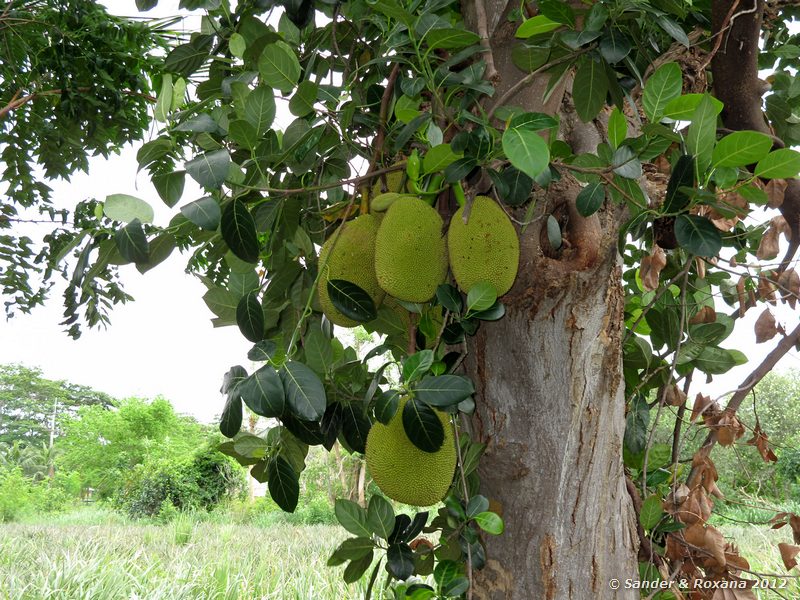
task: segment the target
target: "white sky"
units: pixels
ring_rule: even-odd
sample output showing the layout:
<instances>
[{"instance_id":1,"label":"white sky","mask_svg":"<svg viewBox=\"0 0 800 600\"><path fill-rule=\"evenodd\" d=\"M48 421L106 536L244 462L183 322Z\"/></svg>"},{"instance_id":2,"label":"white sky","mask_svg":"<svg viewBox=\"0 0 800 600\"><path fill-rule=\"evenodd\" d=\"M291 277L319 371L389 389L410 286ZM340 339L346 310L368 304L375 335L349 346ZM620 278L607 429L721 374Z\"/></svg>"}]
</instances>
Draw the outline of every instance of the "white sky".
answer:
<instances>
[{"instance_id":1,"label":"white sky","mask_svg":"<svg viewBox=\"0 0 800 600\"><path fill-rule=\"evenodd\" d=\"M68 338L59 324L62 312L60 292L63 286L53 294L45 307L36 309L32 315L18 315L8 322L0 318L0 363L18 363L40 367L47 378L62 379L94 387L117 397L163 395L171 401L179 412L190 414L205 422L212 422L222 409L223 398L218 391L224 374L231 365L240 364L251 370L246 354L251 345L241 336L236 327L214 329L210 322L211 314L201 299L206 287L183 271L187 257L176 250L168 260L143 276L131 264L121 268L124 287L137 301L116 307L111 315L112 325L106 330L86 330L78 342ZM136 174L135 149L128 148L122 154L107 161L100 159L92 160L90 174L78 174L70 182L53 182L55 205L70 207L87 196L103 200L108 194L125 193L145 199L155 208L157 225L166 225L178 207L203 196L200 190L188 176L184 196L173 210L161 202L145 172ZM752 361L718 378L710 387L698 381L692 389L716 396L737 386L774 346L778 338L764 344L755 345L753 323L763 308L752 309L723 346L742 350ZM777 316L789 331L797 324L797 314L786 307L778 307ZM111 0L105 3L120 14L135 14L133 0ZM176 13L177 0L161 1L162 8L145 14L162 16ZM25 233L37 240L46 233L47 225L26 227ZM800 357L793 351L778 368L800 367ZM717 310L726 310L719 301Z\"/></svg>"}]
</instances>

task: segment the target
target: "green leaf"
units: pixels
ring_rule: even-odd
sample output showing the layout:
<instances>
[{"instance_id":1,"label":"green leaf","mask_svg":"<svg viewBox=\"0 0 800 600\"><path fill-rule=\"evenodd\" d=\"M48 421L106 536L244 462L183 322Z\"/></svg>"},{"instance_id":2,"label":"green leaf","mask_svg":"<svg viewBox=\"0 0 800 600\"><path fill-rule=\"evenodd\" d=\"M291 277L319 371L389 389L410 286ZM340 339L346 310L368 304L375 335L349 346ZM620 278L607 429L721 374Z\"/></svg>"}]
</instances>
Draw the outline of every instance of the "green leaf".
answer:
<instances>
[{"instance_id":1,"label":"green leaf","mask_svg":"<svg viewBox=\"0 0 800 600\"><path fill-rule=\"evenodd\" d=\"M562 235L560 225L555 217L551 213L548 217L546 224L546 231L549 243L554 250L560 249L563 243Z\"/></svg>"},{"instance_id":2,"label":"green leaf","mask_svg":"<svg viewBox=\"0 0 800 600\"><path fill-rule=\"evenodd\" d=\"M707 96L704 94L686 94L672 100L664 107L664 116L674 120L679 120L688 121L692 119L693 114L701 102ZM710 97L717 113L721 112L723 106L722 102L712 97Z\"/></svg>"},{"instance_id":3,"label":"green leaf","mask_svg":"<svg viewBox=\"0 0 800 600\"><path fill-rule=\"evenodd\" d=\"M649 121L656 123L664 116L665 109L670 103L681 95L682 85L682 72L679 65L674 62L669 62L658 68L647 80L645 84L642 99L643 110Z\"/></svg>"},{"instance_id":4,"label":"green leaf","mask_svg":"<svg viewBox=\"0 0 800 600\"><path fill-rule=\"evenodd\" d=\"M669 180L664 201L662 205L662 209L664 213L675 213L681 210L687 206L690 200L689 196L681 188L685 187L690 188L694 188L695 174L695 164L694 157L690 155L681 155L676 162Z\"/></svg>"},{"instance_id":5,"label":"green leaf","mask_svg":"<svg viewBox=\"0 0 800 600\"><path fill-rule=\"evenodd\" d=\"M326 374L331 369L334 362L334 356L330 338L318 327L313 327L305 336L303 345L305 357L305 363L316 372L321 375Z\"/></svg>"},{"instance_id":6,"label":"green leaf","mask_svg":"<svg viewBox=\"0 0 800 600\"><path fill-rule=\"evenodd\" d=\"M552 31L557 28L562 27L561 23L555 22L543 15L538 15L523 22L517 30L515 36L521 39L525 39Z\"/></svg>"},{"instance_id":7,"label":"green leaf","mask_svg":"<svg viewBox=\"0 0 800 600\"><path fill-rule=\"evenodd\" d=\"M460 293L457 288L449 284L442 284L437 287L436 293L436 297L439 303L446 309L455 314L459 314L463 307L463 301Z\"/></svg>"},{"instance_id":8,"label":"green leaf","mask_svg":"<svg viewBox=\"0 0 800 600\"><path fill-rule=\"evenodd\" d=\"M377 317L377 310L374 302L371 296L365 291L354 283L339 279L335 279L327 281L327 288L329 296L335 308L348 318L361 323L371 321Z\"/></svg>"},{"instance_id":9,"label":"green leaf","mask_svg":"<svg viewBox=\"0 0 800 600\"><path fill-rule=\"evenodd\" d=\"M242 201L235 199L228 203L223 212L221 219L221 230L222 236L232 252L239 258L248 263L257 263L259 256L259 246L254 219Z\"/></svg>"},{"instance_id":10,"label":"green leaf","mask_svg":"<svg viewBox=\"0 0 800 600\"><path fill-rule=\"evenodd\" d=\"M595 118L605 104L608 87L608 82L603 63L585 57L579 64L575 76L572 90L575 109L582 121L587 122Z\"/></svg>"},{"instance_id":11,"label":"green leaf","mask_svg":"<svg viewBox=\"0 0 800 600\"><path fill-rule=\"evenodd\" d=\"M342 415L342 433L348 446L352 451L364 454L366 447L366 441L372 424L370 420L364 415L362 405L357 403L349 403L341 407Z\"/></svg>"},{"instance_id":12,"label":"green leaf","mask_svg":"<svg viewBox=\"0 0 800 600\"><path fill-rule=\"evenodd\" d=\"M488 511L489 507L489 502L487 498L481 495L477 495L470 498L465 511L467 519L470 519L481 513Z\"/></svg>"},{"instance_id":13,"label":"green leaf","mask_svg":"<svg viewBox=\"0 0 800 600\"><path fill-rule=\"evenodd\" d=\"M400 580L405 580L413 574L414 566L414 557L413 552L407 543L403 543L389 545L387 552L387 570L395 577Z\"/></svg>"},{"instance_id":14,"label":"green leaf","mask_svg":"<svg viewBox=\"0 0 800 600\"><path fill-rule=\"evenodd\" d=\"M238 393L229 393L224 407L222 413L219 426L220 431L225 437L232 438L238 433L241 428L243 415L241 398Z\"/></svg>"},{"instance_id":15,"label":"green leaf","mask_svg":"<svg viewBox=\"0 0 800 600\"><path fill-rule=\"evenodd\" d=\"M265 365L256 371L241 384L239 392L243 401L257 415L269 418L277 418L283 414L285 406L285 394L282 382L275 368L270 365Z\"/></svg>"},{"instance_id":16,"label":"green leaf","mask_svg":"<svg viewBox=\"0 0 800 600\"><path fill-rule=\"evenodd\" d=\"M311 81L304 81L299 84L297 89L289 103L289 109L292 114L298 117L303 117L311 114L314 110L314 105L317 100L319 85Z\"/></svg>"},{"instance_id":17,"label":"green leaf","mask_svg":"<svg viewBox=\"0 0 800 600\"><path fill-rule=\"evenodd\" d=\"M239 58L243 58L247 46L245 38L241 34L237 33L233 33L229 40L229 47L231 52L235 57Z\"/></svg>"},{"instance_id":18,"label":"green leaf","mask_svg":"<svg viewBox=\"0 0 800 600\"><path fill-rule=\"evenodd\" d=\"M369 538L373 532L368 525L368 518L367 511L356 503L352 501L344 499L336 499L334 506L334 514L339 522L345 530L358 536Z\"/></svg>"},{"instance_id":19,"label":"green leaf","mask_svg":"<svg viewBox=\"0 0 800 600\"><path fill-rule=\"evenodd\" d=\"M215 231L220 224L221 214L221 210L216 200L210 196L206 196L190 203L180 208L180 212L190 221L202 229L209 231Z\"/></svg>"},{"instance_id":20,"label":"green leaf","mask_svg":"<svg viewBox=\"0 0 800 600\"><path fill-rule=\"evenodd\" d=\"M718 141L712 153L712 165L719 167L737 167L744 166L760 161L769 153L773 143L770 137L762 133L754 131L737 131L727 135Z\"/></svg>"},{"instance_id":21,"label":"green leaf","mask_svg":"<svg viewBox=\"0 0 800 600\"><path fill-rule=\"evenodd\" d=\"M612 157L612 167L615 174L628 179L639 179L642 175L642 166L636 154L630 146L624 145L617 148Z\"/></svg>"},{"instance_id":22,"label":"green leaf","mask_svg":"<svg viewBox=\"0 0 800 600\"><path fill-rule=\"evenodd\" d=\"M219 125L215 122L211 116L205 113L201 113L188 118L173 128L175 131L197 133L217 133L220 129Z\"/></svg>"},{"instance_id":23,"label":"green leaf","mask_svg":"<svg viewBox=\"0 0 800 600\"><path fill-rule=\"evenodd\" d=\"M613 148L617 148L627 136L628 125L626 118L619 108L615 107L610 115L608 125L608 130L609 142Z\"/></svg>"},{"instance_id":24,"label":"green leaf","mask_svg":"<svg viewBox=\"0 0 800 600\"><path fill-rule=\"evenodd\" d=\"M400 393L396 390L390 390L381 393L376 400L374 413L376 418L383 424L388 424L391 419L396 413L400 397Z\"/></svg>"},{"instance_id":25,"label":"green leaf","mask_svg":"<svg viewBox=\"0 0 800 600\"><path fill-rule=\"evenodd\" d=\"M662 14L656 18L659 25L674 39L683 45L688 49L690 45L690 41L685 31L674 21L665 15Z\"/></svg>"},{"instance_id":26,"label":"green leaf","mask_svg":"<svg viewBox=\"0 0 800 600\"><path fill-rule=\"evenodd\" d=\"M622 60L631 52L632 46L628 37L616 28L611 28L606 35L604 35L600 41L600 53L607 63L614 64Z\"/></svg>"},{"instance_id":27,"label":"green leaf","mask_svg":"<svg viewBox=\"0 0 800 600\"><path fill-rule=\"evenodd\" d=\"M236 314L237 323L241 333L248 340L254 343L261 341L264 336L264 330L265 326L263 309L258 297L258 291L251 291L243 296L238 303Z\"/></svg>"},{"instance_id":28,"label":"green leaf","mask_svg":"<svg viewBox=\"0 0 800 600\"><path fill-rule=\"evenodd\" d=\"M268 85L285 93L291 91L297 82L301 72L300 64L294 52L286 43L280 41L265 45L258 61L258 70L263 81Z\"/></svg>"},{"instance_id":29,"label":"green leaf","mask_svg":"<svg viewBox=\"0 0 800 600\"><path fill-rule=\"evenodd\" d=\"M476 44L480 41L480 36L468 30L451 28L443 28L430 31L425 37L425 41L430 49L442 49L451 50L463 48Z\"/></svg>"},{"instance_id":30,"label":"green leaf","mask_svg":"<svg viewBox=\"0 0 800 600\"><path fill-rule=\"evenodd\" d=\"M420 449L427 452L437 452L441 447L444 440L444 429L435 410L417 398L410 400L405 404L402 415L403 426L406 434L413 444Z\"/></svg>"},{"instance_id":31,"label":"green leaf","mask_svg":"<svg viewBox=\"0 0 800 600\"><path fill-rule=\"evenodd\" d=\"M349 538L343 541L337 548L328 563L329 566L336 566L331 563L340 564L347 560L358 560L366 556L371 554L375 546L370 537L361 536L356 538Z\"/></svg>"},{"instance_id":32,"label":"green leaf","mask_svg":"<svg viewBox=\"0 0 800 600\"><path fill-rule=\"evenodd\" d=\"M710 257L716 256L720 251L722 244L721 234L709 219L694 215L681 214L676 218L674 230L676 239L679 245L697 256Z\"/></svg>"},{"instance_id":33,"label":"green leaf","mask_svg":"<svg viewBox=\"0 0 800 600\"><path fill-rule=\"evenodd\" d=\"M152 176L152 183L163 202L170 208L174 207L180 199L182 197L185 183L185 171L174 171L176 172L165 173Z\"/></svg>"},{"instance_id":34,"label":"green leaf","mask_svg":"<svg viewBox=\"0 0 800 600\"><path fill-rule=\"evenodd\" d=\"M151 206L145 201L136 197L125 194L112 194L107 196L103 206L103 211L106 216L113 220L128 223L136 219L143 223L152 223L154 216L154 212Z\"/></svg>"},{"instance_id":35,"label":"green leaf","mask_svg":"<svg viewBox=\"0 0 800 600\"><path fill-rule=\"evenodd\" d=\"M169 72L178 73L184 77L188 77L198 70L209 57L209 52L214 37L210 35L198 35L191 42L177 46L166 57L164 63L164 69Z\"/></svg>"},{"instance_id":36,"label":"green leaf","mask_svg":"<svg viewBox=\"0 0 800 600\"><path fill-rule=\"evenodd\" d=\"M185 169L194 180L203 187L207 189L219 189L226 179L230 165L230 156L225 148L202 154L185 163Z\"/></svg>"},{"instance_id":37,"label":"green leaf","mask_svg":"<svg viewBox=\"0 0 800 600\"><path fill-rule=\"evenodd\" d=\"M118 229L115 234L115 242L121 256L127 261L137 263L147 263L149 256L149 245L141 223L138 219L133 219L130 223Z\"/></svg>"},{"instance_id":38,"label":"green leaf","mask_svg":"<svg viewBox=\"0 0 800 600\"><path fill-rule=\"evenodd\" d=\"M287 361L280 373L289 407L298 418L309 421L318 421L324 413L327 405L325 390L319 378L310 368L303 364L295 361Z\"/></svg>"},{"instance_id":39,"label":"green leaf","mask_svg":"<svg viewBox=\"0 0 800 600\"><path fill-rule=\"evenodd\" d=\"M422 163L422 170L423 174L427 174L435 172L442 171L451 164L463 156L462 154L453 152L450 143L435 146L428 151L423 158Z\"/></svg>"},{"instance_id":40,"label":"green leaf","mask_svg":"<svg viewBox=\"0 0 800 600\"><path fill-rule=\"evenodd\" d=\"M372 531L380 538L387 540L394 529L395 519L394 511L391 504L381 495L375 494L370 499L367 512L367 524Z\"/></svg>"},{"instance_id":41,"label":"green leaf","mask_svg":"<svg viewBox=\"0 0 800 600\"><path fill-rule=\"evenodd\" d=\"M162 233L149 242L149 253L148 260L143 263L141 262L136 264L137 270L143 274L157 266L168 258L177 246L177 242L174 235L167 233Z\"/></svg>"},{"instance_id":42,"label":"green leaf","mask_svg":"<svg viewBox=\"0 0 800 600\"><path fill-rule=\"evenodd\" d=\"M351 561L345 569L343 575L343 579L346 584L354 583L360 579L372 563L373 557L373 553L372 551L360 559Z\"/></svg>"},{"instance_id":43,"label":"green leaf","mask_svg":"<svg viewBox=\"0 0 800 600\"><path fill-rule=\"evenodd\" d=\"M725 373L737 365L736 359L728 350L712 346L710 346L703 349L699 356L693 360L693 364L701 371L707 374L712 375L721 374Z\"/></svg>"},{"instance_id":44,"label":"green leaf","mask_svg":"<svg viewBox=\"0 0 800 600\"><path fill-rule=\"evenodd\" d=\"M569 25L571 27L575 27L575 14L572 8L562 0L539 0L538 4L539 12L553 21Z\"/></svg>"},{"instance_id":45,"label":"green leaf","mask_svg":"<svg viewBox=\"0 0 800 600\"><path fill-rule=\"evenodd\" d=\"M509 127L503 133L503 150L511 163L519 170L533 178L546 169L550 159L550 151L542 137L532 128L524 126L520 127Z\"/></svg>"},{"instance_id":46,"label":"green leaf","mask_svg":"<svg viewBox=\"0 0 800 600\"><path fill-rule=\"evenodd\" d=\"M281 455L273 458L270 462L267 470L268 474L268 487L271 497L280 508L287 512L294 512L299 498L299 482L298 477L291 465Z\"/></svg>"},{"instance_id":47,"label":"green leaf","mask_svg":"<svg viewBox=\"0 0 800 600\"><path fill-rule=\"evenodd\" d=\"M266 449L269 447L267 441L261 437L245 432L241 432L234 442L234 449L236 453L249 458L263 458L266 454Z\"/></svg>"},{"instance_id":48,"label":"green leaf","mask_svg":"<svg viewBox=\"0 0 800 600\"><path fill-rule=\"evenodd\" d=\"M643 501L639 517L642 527L646 530L652 530L658 523L661 519L664 513L660 497L656 495L652 495Z\"/></svg>"},{"instance_id":49,"label":"green leaf","mask_svg":"<svg viewBox=\"0 0 800 600\"><path fill-rule=\"evenodd\" d=\"M494 286L490 283L486 281L480 281L472 286L468 291L466 303L466 313L468 314L483 311L492 307L495 303L497 299L497 292Z\"/></svg>"},{"instance_id":50,"label":"green leaf","mask_svg":"<svg viewBox=\"0 0 800 600\"><path fill-rule=\"evenodd\" d=\"M504 525L502 518L495 513L488 511L477 514L474 518L475 521L482 530L493 535L499 535L503 533Z\"/></svg>"},{"instance_id":51,"label":"green leaf","mask_svg":"<svg viewBox=\"0 0 800 600\"><path fill-rule=\"evenodd\" d=\"M257 136L260 138L268 131L275 117L276 109L273 90L260 85L247 95L244 105L244 117L254 128Z\"/></svg>"},{"instance_id":52,"label":"green leaf","mask_svg":"<svg viewBox=\"0 0 800 600\"><path fill-rule=\"evenodd\" d=\"M407 357L403 364L402 378L404 383L407 384L418 379L429 370L434 360L434 354L432 350L427 349L415 353Z\"/></svg>"},{"instance_id":53,"label":"green leaf","mask_svg":"<svg viewBox=\"0 0 800 600\"><path fill-rule=\"evenodd\" d=\"M698 173L703 173L709 165L716 140L717 119L718 111L711 99L710 95L706 94L693 113L687 135L686 144L688 150L695 158Z\"/></svg>"},{"instance_id":54,"label":"green leaf","mask_svg":"<svg viewBox=\"0 0 800 600\"><path fill-rule=\"evenodd\" d=\"M579 213L584 217L588 217L595 213L601 207L605 197L605 187L599 183L590 183L580 191L576 198L576 207Z\"/></svg>"},{"instance_id":55,"label":"green leaf","mask_svg":"<svg viewBox=\"0 0 800 600\"><path fill-rule=\"evenodd\" d=\"M754 174L758 177L769 178L773 179L778 178L792 178L797 176L800 171L800 153L794 150L786 148L774 150L761 160L757 164Z\"/></svg>"},{"instance_id":56,"label":"green leaf","mask_svg":"<svg viewBox=\"0 0 800 600\"><path fill-rule=\"evenodd\" d=\"M438 407L448 407L456 404L470 397L474 392L474 387L470 379L462 376L446 374L437 376L426 376L414 387L414 393L419 400L427 404Z\"/></svg>"}]
</instances>

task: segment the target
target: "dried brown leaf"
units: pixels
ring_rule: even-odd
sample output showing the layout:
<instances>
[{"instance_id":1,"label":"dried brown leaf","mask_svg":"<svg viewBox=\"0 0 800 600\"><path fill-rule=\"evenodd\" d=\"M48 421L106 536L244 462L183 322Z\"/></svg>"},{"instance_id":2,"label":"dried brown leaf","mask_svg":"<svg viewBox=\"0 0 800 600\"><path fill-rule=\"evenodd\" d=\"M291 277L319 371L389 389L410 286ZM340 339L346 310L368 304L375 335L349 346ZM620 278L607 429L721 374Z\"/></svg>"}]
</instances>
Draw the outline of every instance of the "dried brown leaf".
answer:
<instances>
[{"instance_id":1,"label":"dried brown leaf","mask_svg":"<svg viewBox=\"0 0 800 600\"><path fill-rule=\"evenodd\" d=\"M770 260L776 258L779 252L779 235L781 231L779 227L776 227L774 222L772 222L761 239L755 256L760 260Z\"/></svg>"},{"instance_id":2,"label":"dried brown leaf","mask_svg":"<svg viewBox=\"0 0 800 600\"><path fill-rule=\"evenodd\" d=\"M698 393L694 401L692 410L691 421L693 423L702 415L707 411L715 404L710 396L704 396L700 393Z\"/></svg>"},{"instance_id":3,"label":"dried brown leaf","mask_svg":"<svg viewBox=\"0 0 800 600\"><path fill-rule=\"evenodd\" d=\"M788 269L780 275L778 282L778 286L781 290L781 299L789 304L792 309L794 309L800 294L800 275L793 269Z\"/></svg>"},{"instance_id":4,"label":"dried brown leaf","mask_svg":"<svg viewBox=\"0 0 800 600\"><path fill-rule=\"evenodd\" d=\"M755 446L765 462L777 462L777 457L769 446L768 437L761 428L760 424L758 422L754 429L752 438L746 442L749 445Z\"/></svg>"},{"instance_id":5,"label":"dried brown leaf","mask_svg":"<svg viewBox=\"0 0 800 600\"><path fill-rule=\"evenodd\" d=\"M775 293L776 287L770 278L771 272L763 273L759 276L758 291L758 295L760 299L765 301L775 306L777 302Z\"/></svg>"},{"instance_id":6,"label":"dried brown leaf","mask_svg":"<svg viewBox=\"0 0 800 600\"><path fill-rule=\"evenodd\" d=\"M789 570L797 566L798 562L796 558L799 553L800 555L800 546L783 543L779 543L778 545L782 560L786 569Z\"/></svg>"},{"instance_id":7,"label":"dried brown leaf","mask_svg":"<svg viewBox=\"0 0 800 600\"><path fill-rule=\"evenodd\" d=\"M765 189L768 199L768 208L777 209L783 204L785 192L787 185L787 181L784 179L772 179L766 184Z\"/></svg>"},{"instance_id":8,"label":"dried brown leaf","mask_svg":"<svg viewBox=\"0 0 800 600\"><path fill-rule=\"evenodd\" d=\"M740 317L744 317L745 313L747 309L746 302L747 302L745 292L745 282L746 280L744 276L742 276L737 283L736 288L739 305L738 313Z\"/></svg>"},{"instance_id":9,"label":"dried brown leaf","mask_svg":"<svg viewBox=\"0 0 800 600\"><path fill-rule=\"evenodd\" d=\"M761 314L756 321L754 328L756 343L762 343L774 338L778 331L775 318L771 311L767 307Z\"/></svg>"},{"instance_id":10,"label":"dried brown leaf","mask_svg":"<svg viewBox=\"0 0 800 600\"><path fill-rule=\"evenodd\" d=\"M706 305L699 309L698 311L689 321L690 324L712 323L716 321L716 312L713 307Z\"/></svg>"},{"instance_id":11,"label":"dried brown leaf","mask_svg":"<svg viewBox=\"0 0 800 600\"><path fill-rule=\"evenodd\" d=\"M664 395L664 400L667 405L678 407L684 404L687 398L686 394L674 383L666 388Z\"/></svg>"},{"instance_id":12,"label":"dried brown leaf","mask_svg":"<svg viewBox=\"0 0 800 600\"><path fill-rule=\"evenodd\" d=\"M643 287L647 291L652 291L658 288L659 282L659 277L662 270L666 264L666 256L663 250L657 245L655 245L651 254L642 259L640 269L640 275Z\"/></svg>"}]
</instances>

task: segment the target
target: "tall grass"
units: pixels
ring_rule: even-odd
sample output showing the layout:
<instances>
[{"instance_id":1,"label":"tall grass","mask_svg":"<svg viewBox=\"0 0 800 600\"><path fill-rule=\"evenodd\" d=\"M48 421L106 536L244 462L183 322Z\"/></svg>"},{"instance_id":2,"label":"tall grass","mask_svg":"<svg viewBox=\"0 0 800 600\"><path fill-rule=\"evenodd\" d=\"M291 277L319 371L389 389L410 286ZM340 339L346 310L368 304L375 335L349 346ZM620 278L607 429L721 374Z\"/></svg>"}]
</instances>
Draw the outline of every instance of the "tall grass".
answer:
<instances>
[{"instance_id":1,"label":"tall grass","mask_svg":"<svg viewBox=\"0 0 800 600\"><path fill-rule=\"evenodd\" d=\"M95 526L81 521L89 516L85 513L72 516L78 523L70 523L68 516L57 517L55 522L44 524L13 524L0 526L0 600L114 600L118 599L177 600L251 600L261 599L332 600L363 597L365 584L345 585L341 579L341 568L333 569L325 566L328 556L346 535L341 528L323 525L298 527L280 525L264 528L203 522L184 515L166 525L107 522Z\"/></svg>"}]
</instances>

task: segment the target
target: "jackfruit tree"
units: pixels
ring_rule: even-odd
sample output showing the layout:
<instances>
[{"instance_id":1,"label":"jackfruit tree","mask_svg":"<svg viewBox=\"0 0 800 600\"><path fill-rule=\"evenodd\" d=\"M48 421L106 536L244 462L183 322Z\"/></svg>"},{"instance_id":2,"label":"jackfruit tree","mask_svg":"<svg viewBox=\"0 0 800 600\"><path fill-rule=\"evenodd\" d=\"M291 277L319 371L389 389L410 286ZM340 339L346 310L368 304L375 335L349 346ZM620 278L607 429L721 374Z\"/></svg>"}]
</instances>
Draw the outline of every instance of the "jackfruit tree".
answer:
<instances>
[{"instance_id":1,"label":"jackfruit tree","mask_svg":"<svg viewBox=\"0 0 800 600\"><path fill-rule=\"evenodd\" d=\"M790 22L800 11L792 2L753 0L542 0L520 4L498 0L371 0L296 2L197 0L181 4L203 15L201 29L174 43L160 66L152 137L138 151L139 167L150 174L160 200L179 209L168 224L150 224L144 199L110 197L80 229L59 228L64 250L58 256L88 278L120 262L151 269L177 248L190 254L188 268L202 279L215 326L237 326L253 346L245 358L258 364L253 373L234 365L223 378L222 449L249 466L283 509L294 510L309 445L365 453L378 489L365 506L338 500L336 516L351 536L328 561L349 583L365 577L368 598L384 570L395 598L589 599L618 598L696 599L753 598L754 568L710 520L723 503L712 453L718 445L756 452L769 462L781 456L759 424L736 415L752 388L800 339L800 327L783 327L774 317L778 301L794 308L800 291L795 255L800 239L800 140L800 40ZM788 571L800 550L800 518L784 510L771 521L785 533L778 552ZM364 358L335 338L335 323L385 334ZM712 401L708 383L745 364L748 374L734 391ZM259 436L241 430L243 404L274 424ZM749 316L757 311L755 342L773 346L763 360L746 340ZM183 197L186 174L206 190L200 199ZM369 218L380 222L375 233L358 233ZM657 433L664 420L673 423L668 440ZM384 496L422 508L393 506Z\"/></svg>"}]
</instances>

